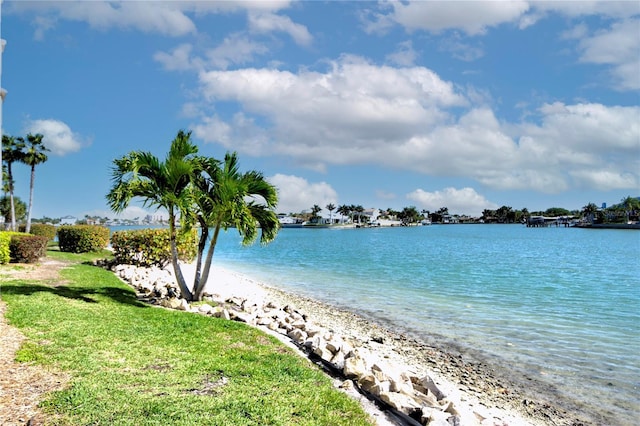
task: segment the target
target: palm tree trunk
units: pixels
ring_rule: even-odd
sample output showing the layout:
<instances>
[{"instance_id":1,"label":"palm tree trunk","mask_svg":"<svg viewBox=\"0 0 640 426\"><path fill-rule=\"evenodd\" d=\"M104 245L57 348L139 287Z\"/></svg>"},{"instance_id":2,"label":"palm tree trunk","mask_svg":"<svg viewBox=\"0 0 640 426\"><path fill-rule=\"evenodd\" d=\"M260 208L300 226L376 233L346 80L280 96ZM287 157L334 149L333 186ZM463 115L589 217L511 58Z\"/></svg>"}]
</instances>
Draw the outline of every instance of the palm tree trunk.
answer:
<instances>
[{"instance_id":1,"label":"palm tree trunk","mask_svg":"<svg viewBox=\"0 0 640 426\"><path fill-rule=\"evenodd\" d=\"M15 209L14 196L14 185L13 180L11 163L8 163L7 168L9 184L10 199L11 219L11 231L15 231L16 229Z\"/></svg>"},{"instance_id":2,"label":"palm tree trunk","mask_svg":"<svg viewBox=\"0 0 640 426\"><path fill-rule=\"evenodd\" d=\"M30 232L31 220L32 205L33 199L34 184L35 174L35 165L32 165L31 168L30 192L29 199L29 204L27 214L27 219L25 232L28 233Z\"/></svg>"},{"instance_id":3,"label":"palm tree trunk","mask_svg":"<svg viewBox=\"0 0 640 426\"><path fill-rule=\"evenodd\" d=\"M193 287L194 291L193 295L195 300L200 300L200 296L198 294L198 289L202 287L201 283L202 281L201 276L202 262L202 258L206 244L208 238L209 230L204 220L199 217L201 228L201 234L199 239L195 273Z\"/></svg>"},{"instance_id":4,"label":"palm tree trunk","mask_svg":"<svg viewBox=\"0 0 640 426\"><path fill-rule=\"evenodd\" d=\"M178 262L178 257L176 241L175 217L173 212L169 212L170 230L170 242L172 258L172 263L177 282L181 291L182 297L188 301L193 301L193 296L191 292L187 286L185 279Z\"/></svg>"},{"instance_id":5,"label":"palm tree trunk","mask_svg":"<svg viewBox=\"0 0 640 426\"><path fill-rule=\"evenodd\" d=\"M219 234L220 230L220 226L218 223L215 228L213 236L208 249L204 267L200 283L198 285L194 290L194 296L195 300L201 300L203 292L209 276L212 259Z\"/></svg>"}]
</instances>

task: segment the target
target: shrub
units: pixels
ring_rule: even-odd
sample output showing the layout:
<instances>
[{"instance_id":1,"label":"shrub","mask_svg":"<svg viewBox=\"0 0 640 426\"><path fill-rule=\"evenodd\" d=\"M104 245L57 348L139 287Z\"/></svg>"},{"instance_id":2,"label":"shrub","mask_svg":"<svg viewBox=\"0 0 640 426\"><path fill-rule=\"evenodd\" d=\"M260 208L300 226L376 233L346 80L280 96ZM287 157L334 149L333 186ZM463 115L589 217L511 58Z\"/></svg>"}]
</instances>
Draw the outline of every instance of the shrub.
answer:
<instances>
[{"instance_id":1,"label":"shrub","mask_svg":"<svg viewBox=\"0 0 640 426\"><path fill-rule=\"evenodd\" d=\"M12 235L9 246L11 259L12 262L27 263L33 263L38 261L42 257L46 256L46 249L48 241L47 237L36 235L23 234L19 235Z\"/></svg>"},{"instance_id":2,"label":"shrub","mask_svg":"<svg viewBox=\"0 0 640 426\"><path fill-rule=\"evenodd\" d=\"M31 225L30 232L32 234L47 237L48 241L52 241L56 235L56 227L53 225L36 223Z\"/></svg>"},{"instance_id":3,"label":"shrub","mask_svg":"<svg viewBox=\"0 0 640 426\"><path fill-rule=\"evenodd\" d=\"M57 233L60 250L64 252L80 253L93 252L99 251L108 246L110 232L108 227L92 225L70 225L59 227Z\"/></svg>"},{"instance_id":4,"label":"shrub","mask_svg":"<svg viewBox=\"0 0 640 426\"><path fill-rule=\"evenodd\" d=\"M11 250L10 248L11 238L16 235L30 235L25 233L10 231L0 231L0 264L5 264L11 262Z\"/></svg>"},{"instance_id":5,"label":"shrub","mask_svg":"<svg viewBox=\"0 0 640 426\"><path fill-rule=\"evenodd\" d=\"M169 229L142 229L138 230L118 231L113 234L111 238L111 243L114 253L116 263L121 264L130 264L140 266L154 266L165 267L171 262L170 237ZM177 246L178 256L179 260L190 262L194 260L197 252L197 232L194 228L191 232L184 233L178 232Z\"/></svg>"}]
</instances>

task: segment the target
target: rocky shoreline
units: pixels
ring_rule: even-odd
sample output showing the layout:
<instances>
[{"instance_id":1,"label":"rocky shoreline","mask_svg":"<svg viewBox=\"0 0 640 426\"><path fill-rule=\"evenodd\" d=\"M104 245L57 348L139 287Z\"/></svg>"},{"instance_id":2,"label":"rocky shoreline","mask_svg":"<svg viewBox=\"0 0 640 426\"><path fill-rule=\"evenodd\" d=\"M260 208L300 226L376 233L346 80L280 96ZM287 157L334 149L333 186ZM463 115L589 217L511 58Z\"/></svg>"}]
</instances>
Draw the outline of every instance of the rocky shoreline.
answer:
<instances>
[{"instance_id":1,"label":"rocky shoreline","mask_svg":"<svg viewBox=\"0 0 640 426\"><path fill-rule=\"evenodd\" d=\"M392 331L376 322L357 314L256 282L240 275L216 267L212 272L212 285L207 287L206 303L192 306L180 298L171 270L118 265L110 268L122 279L134 287L140 298L152 304L245 322L275 335L327 369L336 378L336 385L353 394L358 391L369 399L368 410L380 424L511 426L577 426L597 424L580 419L528 390L525 383L498 376L489 366L461 355L451 348L435 347L405 334ZM188 277L190 265L184 265L183 271Z\"/></svg>"}]
</instances>

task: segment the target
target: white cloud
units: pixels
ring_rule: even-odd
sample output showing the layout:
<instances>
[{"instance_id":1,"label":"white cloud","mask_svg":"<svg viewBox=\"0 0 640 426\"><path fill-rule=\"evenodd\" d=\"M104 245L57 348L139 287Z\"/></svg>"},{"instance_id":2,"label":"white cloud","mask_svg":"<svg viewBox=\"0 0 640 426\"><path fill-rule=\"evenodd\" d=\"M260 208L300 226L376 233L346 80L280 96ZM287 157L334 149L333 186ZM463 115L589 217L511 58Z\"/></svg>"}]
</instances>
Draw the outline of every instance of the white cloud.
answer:
<instances>
[{"instance_id":1,"label":"white cloud","mask_svg":"<svg viewBox=\"0 0 640 426\"><path fill-rule=\"evenodd\" d=\"M25 127L25 133L30 133L35 134L39 133L43 135L43 142L44 146L51 150L52 154L62 156L72 152L77 152L82 148L84 143L81 137L72 131L68 125L62 121L49 119L43 120L33 120L27 123Z\"/></svg>"},{"instance_id":2,"label":"white cloud","mask_svg":"<svg viewBox=\"0 0 640 426\"><path fill-rule=\"evenodd\" d=\"M32 22L35 28L34 38L42 39L47 31L53 29L59 20L85 22L94 29L107 30L112 28L133 29L150 33L157 33L174 37L197 33L196 23L187 15L196 16L237 12L244 10L267 14L290 6L290 1L244 1L240 2L220 1L180 1L147 2L143 1L20 1L6 2L6 13L37 13ZM288 18L280 16L280 21L276 21L274 30L286 31L299 42L304 42L306 28L291 22Z\"/></svg>"},{"instance_id":3,"label":"white cloud","mask_svg":"<svg viewBox=\"0 0 640 426\"><path fill-rule=\"evenodd\" d=\"M505 23L515 23L530 9L527 1L491 2L467 1L416 1L410 2L392 1L384 4L386 10L390 4L391 8L390 13L381 13L376 16L373 22L369 23L367 29L371 31L388 28L391 21L404 26L408 31L421 30L437 33L450 29L458 29L469 35L484 34L489 27L493 27Z\"/></svg>"},{"instance_id":4,"label":"white cloud","mask_svg":"<svg viewBox=\"0 0 640 426\"><path fill-rule=\"evenodd\" d=\"M303 70L298 73L268 69L245 69L230 71L213 71L200 74L201 92L207 102L232 101L240 103L245 113L260 117L260 121L268 123L268 136L253 129L249 134L251 138L232 137L239 150L251 154L261 153L273 155L283 154L295 158L301 163L316 170L323 170L327 163L349 164L376 161L380 151L405 141L417 132L423 132L439 123L448 121L448 115L441 107L466 105L466 99L455 91L451 83L443 81L433 72L423 67L401 68L374 66L359 58L344 57L330 64L330 70L324 73ZM246 134L249 123L246 116L240 129ZM238 127L230 124L234 131Z\"/></svg>"},{"instance_id":5,"label":"white cloud","mask_svg":"<svg viewBox=\"0 0 640 426\"><path fill-rule=\"evenodd\" d=\"M406 198L416 203L419 210L425 209L434 212L445 206L451 214L464 214L472 216L481 216L483 210L488 209L495 209L499 207L495 204L485 199L485 197L477 193L473 188L467 187L459 189L450 187L439 191L432 192L428 192L422 189L418 189L406 195Z\"/></svg>"},{"instance_id":6,"label":"white cloud","mask_svg":"<svg viewBox=\"0 0 640 426\"><path fill-rule=\"evenodd\" d=\"M417 52L414 50L411 39L398 44L396 51L386 56L387 61L400 66L413 66L418 56Z\"/></svg>"},{"instance_id":7,"label":"white cloud","mask_svg":"<svg viewBox=\"0 0 640 426\"><path fill-rule=\"evenodd\" d=\"M193 58L191 54L193 49L192 44L184 43L174 48L172 51L168 53L160 51L156 52L153 56L154 60L155 60L163 65L164 69L171 71L185 71L202 69L203 65L202 61L198 58Z\"/></svg>"},{"instance_id":8,"label":"white cloud","mask_svg":"<svg viewBox=\"0 0 640 426\"><path fill-rule=\"evenodd\" d=\"M289 34L298 45L307 46L311 45L313 38L305 26L293 22L289 17L267 12L249 12L249 26L251 31L259 33L283 32Z\"/></svg>"},{"instance_id":9,"label":"white cloud","mask_svg":"<svg viewBox=\"0 0 640 426\"><path fill-rule=\"evenodd\" d=\"M201 91L206 102L230 101L239 103L241 111L228 120L215 115L195 124L196 135L206 141L218 143L250 155L285 155L299 164L323 172L329 165L369 164L439 176L470 177L490 188L509 190L520 189L557 193L597 181L581 178L590 173L596 174L611 170L614 163L621 166L617 178L609 180L611 189L627 185L638 179L640 139L640 109L636 107L607 106L600 104L546 104L520 124L502 122L497 118L484 95L467 89L465 96L425 67L397 68L373 65L359 58L346 56L330 63L327 72L303 70L296 73L270 69L245 69L200 73ZM479 106L469 107L470 100Z\"/></svg>"},{"instance_id":10,"label":"white cloud","mask_svg":"<svg viewBox=\"0 0 640 426\"><path fill-rule=\"evenodd\" d=\"M267 47L250 39L244 35L240 34L232 34L224 39L221 44L207 52L208 62L216 68L225 69L232 65L243 64L248 63L253 61L256 55L262 55L268 52Z\"/></svg>"},{"instance_id":11,"label":"white cloud","mask_svg":"<svg viewBox=\"0 0 640 426\"><path fill-rule=\"evenodd\" d=\"M612 66L611 73L614 79L614 85L621 90L640 90L640 19L630 19L614 23L610 29L598 32L590 37L582 38L578 48L581 53L580 59L582 62L608 65Z\"/></svg>"},{"instance_id":12,"label":"white cloud","mask_svg":"<svg viewBox=\"0 0 640 426\"><path fill-rule=\"evenodd\" d=\"M337 205L338 201L338 197L336 192L327 182L311 183L305 179L297 176L278 174L267 178L270 183L277 187L279 200L277 210L282 213L296 213L305 210L310 211L313 206L317 204L324 209L327 204L332 203Z\"/></svg>"}]
</instances>

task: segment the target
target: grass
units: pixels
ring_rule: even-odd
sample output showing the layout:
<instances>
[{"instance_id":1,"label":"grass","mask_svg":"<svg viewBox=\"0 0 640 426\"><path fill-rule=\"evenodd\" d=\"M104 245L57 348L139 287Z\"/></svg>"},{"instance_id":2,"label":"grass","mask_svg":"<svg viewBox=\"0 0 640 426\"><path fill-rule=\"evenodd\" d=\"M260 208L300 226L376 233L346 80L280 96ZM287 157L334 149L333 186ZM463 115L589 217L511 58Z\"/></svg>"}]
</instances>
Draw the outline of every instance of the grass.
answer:
<instances>
[{"instance_id":1,"label":"grass","mask_svg":"<svg viewBox=\"0 0 640 426\"><path fill-rule=\"evenodd\" d=\"M40 406L59 425L366 425L372 422L358 403L333 387L328 377L274 338L244 324L188 313L155 308L140 303L131 289L109 272L85 263L91 260L91 255L78 255L49 251L48 256L55 259L75 262L73 266L60 271L66 285L50 286L37 281L0 279L2 299L7 303L6 317L12 325L17 327L28 337L15 358L21 362L31 362L70 373L72 380L66 389L52 393Z\"/></svg>"}]
</instances>

